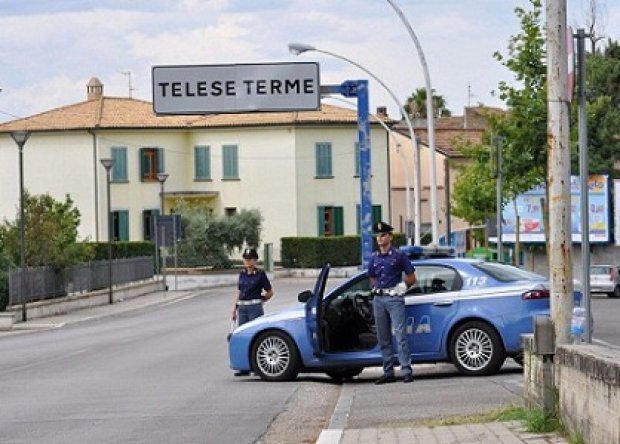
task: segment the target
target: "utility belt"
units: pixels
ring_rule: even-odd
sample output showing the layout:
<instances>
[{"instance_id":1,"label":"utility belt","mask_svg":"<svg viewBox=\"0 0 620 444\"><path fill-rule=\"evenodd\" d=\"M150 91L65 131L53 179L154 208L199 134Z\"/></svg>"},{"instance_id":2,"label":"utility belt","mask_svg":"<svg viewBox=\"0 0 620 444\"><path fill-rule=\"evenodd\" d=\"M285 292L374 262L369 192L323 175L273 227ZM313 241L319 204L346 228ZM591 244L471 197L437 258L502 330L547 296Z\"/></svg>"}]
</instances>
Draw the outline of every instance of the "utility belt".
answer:
<instances>
[{"instance_id":1,"label":"utility belt","mask_svg":"<svg viewBox=\"0 0 620 444\"><path fill-rule=\"evenodd\" d=\"M404 295L399 292L399 290L396 286L391 288L376 288L372 289L371 293L375 296L379 296L400 297Z\"/></svg>"},{"instance_id":2,"label":"utility belt","mask_svg":"<svg viewBox=\"0 0 620 444\"><path fill-rule=\"evenodd\" d=\"M237 301L237 306L242 306L251 305L262 304L264 300L260 299L252 299L250 300L241 300Z\"/></svg>"}]
</instances>

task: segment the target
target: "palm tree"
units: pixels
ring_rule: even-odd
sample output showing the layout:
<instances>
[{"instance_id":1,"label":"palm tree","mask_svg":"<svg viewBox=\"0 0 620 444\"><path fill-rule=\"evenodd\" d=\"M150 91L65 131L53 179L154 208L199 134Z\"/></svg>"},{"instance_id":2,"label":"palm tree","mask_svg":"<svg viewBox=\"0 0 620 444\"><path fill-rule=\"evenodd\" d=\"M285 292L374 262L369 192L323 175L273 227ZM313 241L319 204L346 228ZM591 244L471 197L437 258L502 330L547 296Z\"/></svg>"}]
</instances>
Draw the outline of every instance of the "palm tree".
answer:
<instances>
[{"instance_id":1,"label":"palm tree","mask_svg":"<svg viewBox=\"0 0 620 444\"><path fill-rule=\"evenodd\" d=\"M405 110L413 119L420 118L427 118L426 101L427 96L425 88L417 88L406 101L404 105ZM447 117L451 116L451 112L447 107L447 103L444 97L439 95L435 95L433 89L433 109L434 117Z\"/></svg>"}]
</instances>

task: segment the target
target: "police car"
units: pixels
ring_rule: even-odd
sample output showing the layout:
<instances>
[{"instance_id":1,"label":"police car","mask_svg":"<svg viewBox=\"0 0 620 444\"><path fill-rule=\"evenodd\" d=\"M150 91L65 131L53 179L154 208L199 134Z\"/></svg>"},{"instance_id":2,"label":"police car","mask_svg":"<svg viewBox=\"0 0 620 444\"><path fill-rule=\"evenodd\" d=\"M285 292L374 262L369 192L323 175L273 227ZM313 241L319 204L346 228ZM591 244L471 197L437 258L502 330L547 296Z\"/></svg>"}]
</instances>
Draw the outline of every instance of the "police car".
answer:
<instances>
[{"instance_id":1,"label":"police car","mask_svg":"<svg viewBox=\"0 0 620 444\"><path fill-rule=\"evenodd\" d=\"M415 265L417 281L404 295L406 306L406 329L414 363L452 362L462 374L476 376L497 373L509 356L522 365L520 335L532 332L532 320L535 315L550 315L549 282L545 277L508 265L475 259L455 258L438 248L403 247ZM330 265L326 265L321 271L313 290L298 294L299 306L263 316L236 329L231 336L229 344L230 367L235 370L250 370L267 382L292 380L301 372L323 372L335 379L351 378L362 372L365 367L381 366L382 360L375 333L370 280L366 272L362 272L325 294ZM581 303L581 293L575 291L575 304Z\"/></svg>"}]
</instances>

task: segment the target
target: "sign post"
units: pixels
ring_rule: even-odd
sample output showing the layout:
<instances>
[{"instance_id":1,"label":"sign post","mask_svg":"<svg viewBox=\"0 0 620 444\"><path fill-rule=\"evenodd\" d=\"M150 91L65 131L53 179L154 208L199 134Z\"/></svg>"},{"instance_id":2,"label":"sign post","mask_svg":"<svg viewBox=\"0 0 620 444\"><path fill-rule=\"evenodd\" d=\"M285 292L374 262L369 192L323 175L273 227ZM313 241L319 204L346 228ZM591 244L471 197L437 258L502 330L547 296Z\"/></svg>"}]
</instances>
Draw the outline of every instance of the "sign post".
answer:
<instances>
[{"instance_id":1,"label":"sign post","mask_svg":"<svg viewBox=\"0 0 620 444\"><path fill-rule=\"evenodd\" d=\"M369 105L368 80L358 80L356 81L348 80L339 85L325 85L321 87L321 91L328 94L336 93L348 97L357 97L359 158L360 168L360 218L361 240L361 261L362 269L366 269L372 250L372 211L371 188L371 160L369 114Z\"/></svg>"}]
</instances>

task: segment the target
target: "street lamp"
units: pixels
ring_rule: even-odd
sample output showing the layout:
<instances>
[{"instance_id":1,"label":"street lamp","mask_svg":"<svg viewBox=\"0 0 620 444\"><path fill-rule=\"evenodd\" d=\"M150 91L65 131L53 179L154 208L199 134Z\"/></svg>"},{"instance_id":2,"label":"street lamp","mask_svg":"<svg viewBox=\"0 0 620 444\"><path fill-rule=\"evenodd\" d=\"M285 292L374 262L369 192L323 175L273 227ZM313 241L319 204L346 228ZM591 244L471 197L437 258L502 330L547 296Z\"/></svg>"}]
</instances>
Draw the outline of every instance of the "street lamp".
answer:
<instances>
[{"instance_id":1,"label":"street lamp","mask_svg":"<svg viewBox=\"0 0 620 444\"><path fill-rule=\"evenodd\" d=\"M405 190L405 197L406 219L407 222L411 220L411 211L410 188L410 179L406 156L404 154L401 150L401 145L394 135L394 131L384 123L382 119L377 115L373 114L376 120L384 129L392 140L392 142L396 148L396 151L400 158L404 176L406 189ZM337 97L330 98L352 105L350 101ZM410 239L409 236L407 236L408 243Z\"/></svg>"},{"instance_id":2,"label":"street lamp","mask_svg":"<svg viewBox=\"0 0 620 444\"><path fill-rule=\"evenodd\" d=\"M111 210L111 194L110 190L111 174L111 169L116 161L111 158L105 158L103 159L99 159L106 171L107 197L108 230L108 274L109 296L109 304L113 304L112 275L112 238L113 236Z\"/></svg>"},{"instance_id":3,"label":"street lamp","mask_svg":"<svg viewBox=\"0 0 620 444\"><path fill-rule=\"evenodd\" d=\"M164 184L169 176L169 174L167 173L158 173L157 176L157 180L159 181L160 185L160 210L162 215L166 214L165 213L165 209L164 190Z\"/></svg>"},{"instance_id":4,"label":"street lamp","mask_svg":"<svg viewBox=\"0 0 620 444\"><path fill-rule=\"evenodd\" d=\"M439 236L438 223L437 196L437 185L435 155L435 135L434 122L433 99L433 93L431 85L430 76L424 53L417 37L410 24L400 8L395 4L393 0L387 0L406 27L417 50L424 73L426 94L427 123L427 127L430 155L430 175L431 181L430 194L432 233L432 237L433 243L438 243Z\"/></svg>"},{"instance_id":5,"label":"street lamp","mask_svg":"<svg viewBox=\"0 0 620 444\"><path fill-rule=\"evenodd\" d=\"M498 262L503 262L503 252L502 229L503 190L502 149L504 141L504 136L494 136L492 142L496 148L495 156L496 167L495 171L497 180L496 187L496 208L497 242L497 258ZM519 224L516 224L516 233L519 229Z\"/></svg>"},{"instance_id":6,"label":"street lamp","mask_svg":"<svg viewBox=\"0 0 620 444\"><path fill-rule=\"evenodd\" d=\"M17 145L19 150L19 177L20 211L20 294L22 301L22 320L24 323L27 319L25 290L26 286L25 263L25 230L24 191L23 168L23 147L30 136L30 132L25 130L11 132L11 136Z\"/></svg>"},{"instance_id":7,"label":"street lamp","mask_svg":"<svg viewBox=\"0 0 620 444\"><path fill-rule=\"evenodd\" d=\"M411 141L414 149L413 154L414 167L417 172L420 161L419 150L419 145L415 137L412 124L408 115L400 101L390 88L379 78L365 67L346 57L329 51L319 49L311 45L299 43L290 43L288 46L291 53L295 55L299 55L306 52L313 51L332 56L351 64L359 69L363 71L376 81L385 89L395 102L399 108L402 116L405 120L408 128ZM421 203L421 179L418 173L414 177L414 237L416 245L420 245L421 235L420 237L421 215L420 207ZM408 244L412 243L408 232L407 233Z\"/></svg>"}]
</instances>

